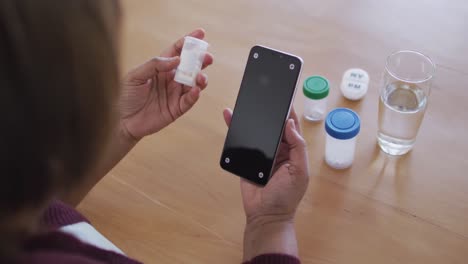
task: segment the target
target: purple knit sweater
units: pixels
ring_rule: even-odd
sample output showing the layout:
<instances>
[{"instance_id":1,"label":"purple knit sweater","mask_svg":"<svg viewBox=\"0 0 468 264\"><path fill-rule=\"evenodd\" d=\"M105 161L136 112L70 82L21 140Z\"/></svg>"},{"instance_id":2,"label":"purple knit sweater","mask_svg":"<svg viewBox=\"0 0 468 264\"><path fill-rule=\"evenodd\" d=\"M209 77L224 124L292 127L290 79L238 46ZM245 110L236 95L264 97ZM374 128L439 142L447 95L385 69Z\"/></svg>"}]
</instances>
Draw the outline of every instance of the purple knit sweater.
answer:
<instances>
[{"instance_id":1,"label":"purple knit sweater","mask_svg":"<svg viewBox=\"0 0 468 264\"><path fill-rule=\"evenodd\" d=\"M41 224L51 231L34 237L27 241L23 246L22 253L13 263L16 264L39 264L52 263L75 264L141 264L140 262L131 259L123 255L110 251L104 250L88 244L84 243L72 236L56 230L61 227L81 222L90 222L75 210L62 202L56 201L51 204L44 214L41 220ZM268 254L256 257L245 264L298 264L301 262L296 258L291 256L279 254ZM7 262L0 259L0 263L11 263L11 261Z\"/></svg>"}]
</instances>

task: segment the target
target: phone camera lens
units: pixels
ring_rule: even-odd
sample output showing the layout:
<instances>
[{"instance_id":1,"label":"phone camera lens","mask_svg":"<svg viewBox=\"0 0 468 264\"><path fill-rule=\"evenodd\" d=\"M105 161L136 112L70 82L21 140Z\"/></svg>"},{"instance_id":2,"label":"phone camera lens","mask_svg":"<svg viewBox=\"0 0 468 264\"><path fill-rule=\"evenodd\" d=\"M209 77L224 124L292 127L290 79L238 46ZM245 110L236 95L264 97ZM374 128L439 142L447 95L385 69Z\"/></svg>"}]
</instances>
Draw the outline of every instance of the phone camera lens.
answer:
<instances>
[{"instance_id":1,"label":"phone camera lens","mask_svg":"<svg viewBox=\"0 0 468 264\"><path fill-rule=\"evenodd\" d=\"M259 55L258 53L254 53L253 57L254 59L258 59Z\"/></svg>"},{"instance_id":2,"label":"phone camera lens","mask_svg":"<svg viewBox=\"0 0 468 264\"><path fill-rule=\"evenodd\" d=\"M291 69L289 70L294 70L295 69L295 65L294 64L290 64L289 68Z\"/></svg>"}]
</instances>

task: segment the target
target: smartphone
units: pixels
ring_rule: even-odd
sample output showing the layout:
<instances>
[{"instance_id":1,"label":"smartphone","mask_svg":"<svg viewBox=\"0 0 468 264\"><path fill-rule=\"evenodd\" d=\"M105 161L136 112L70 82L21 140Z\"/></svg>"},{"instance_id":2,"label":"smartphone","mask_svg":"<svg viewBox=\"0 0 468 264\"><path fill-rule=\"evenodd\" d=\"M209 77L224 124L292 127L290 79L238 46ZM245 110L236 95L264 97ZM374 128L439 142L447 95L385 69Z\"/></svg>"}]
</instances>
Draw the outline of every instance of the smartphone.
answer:
<instances>
[{"instance_id":1,"label":"smartphone","mask_svg":"<svg viewBox=\"0 0 468 264\"><path fill-rule=\"evenodd\" d=\"M302 69L303 62L300 57L262 46L257 45L252 48L249 55L232 118L221 157L220 164L223 169L227 171L250 181L258 185L265 186L272 175L277 152L281 142L284 128L290 111L296 88Z\"/></svg>"}]
</instances>

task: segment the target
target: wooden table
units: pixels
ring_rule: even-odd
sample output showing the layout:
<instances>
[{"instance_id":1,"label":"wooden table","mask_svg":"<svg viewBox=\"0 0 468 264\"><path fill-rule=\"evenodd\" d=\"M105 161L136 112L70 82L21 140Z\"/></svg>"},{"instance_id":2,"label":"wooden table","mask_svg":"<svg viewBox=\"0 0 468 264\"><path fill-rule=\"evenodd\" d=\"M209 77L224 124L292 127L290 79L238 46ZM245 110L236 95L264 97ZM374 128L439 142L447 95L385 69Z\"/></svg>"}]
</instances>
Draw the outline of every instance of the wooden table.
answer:
<instances>
[{"instance_id":1,"label":"wooden table","mask_svg":"<svg viewBox=\"0 0 468 264\"><path fill-rule=\"evenodd\" d=\"M227 130L222 119L222 108L234 105L250 46L259 43L296 54L304 58L305 64L302 80L313 74L325 75L331 82L330 108L343 106L355 109L363 120L354 167L345 171L334 171L324 164L324 123L314 124L303 122L304 134L309 146L311 170L310 186L297 215L297 229L303 263L468 263L468 149L466 104L468 100L468 6L467 0L402 0L384 1L238 0L234 1L182 0L127 0L122 3L125 14L123 37L123 65L125 70L155 55L183 34L197 27L205 27L216 63L208 71L210 84L197 106L191 112L163 131L142 141L90 194L79 208L99 230L129 255L147 263L239 263L241 259L244 219L239 190L239 179L222 171L217 164ZM411 153L398 159L384 155L376 145L378 90L386 56L399 49L416 49L431 56L438 65L437 75L416 147ZM367 70L371 77L370 91L362 102L352 103L343 99L338 88L343 72L350 67L360 67ZM298 112L302 114L303 96L299 91L295 104Z\"/></svg>"}]
</instances>

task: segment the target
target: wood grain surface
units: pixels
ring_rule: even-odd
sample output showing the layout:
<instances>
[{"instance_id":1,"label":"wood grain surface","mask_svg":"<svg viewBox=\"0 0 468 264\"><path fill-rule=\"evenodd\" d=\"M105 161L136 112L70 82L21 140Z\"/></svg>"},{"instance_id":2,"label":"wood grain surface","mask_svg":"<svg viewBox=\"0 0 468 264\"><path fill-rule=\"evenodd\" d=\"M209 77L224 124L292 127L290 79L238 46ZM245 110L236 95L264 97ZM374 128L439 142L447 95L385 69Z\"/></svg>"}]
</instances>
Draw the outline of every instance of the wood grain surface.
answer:
<instances>
[{"instance_id":1,"label":"wood grain surface","mask_svg":"<svg viewBox=\"0 0 468 264\"><path fill-rule=\"evenodd\" d=\"M244 217L240 198L239 179L220 170L218 162L227 130L222 118L222 108L234 106L249 49L256 44L262 44L302 56L305 62L302 80L313 74L323 75L332 82L328 109L343 106L356 110L362 118L362 131L359 137L355 163L350 170L336 171L326 166L323 159L325 134L323 125L302 121L304 135L308 143L310 156L311 178L309 189L299 209L296 223L301 256L304 263L468 263L468 121L466 110L468 95L468 3L464 0L405 0L382 1L362 0L342 1L288 0L238 0L234 1L186 0L124 0L124 8L122 68L123 72L153 56L184 34L198 27L206 28L210 50L215 56L215 64L208 69L209 85L196 107L182 118L161 132L145 139L95 188L79 207L99 230L130 256L148 263L241 263ZM401 158L390 157L380 152L376 144L379 87L386 57L392 52L401 49L415 49L432 57L438 68L427 112L414 150ZM345 100L338 89L344 71L353 67L363 68L369 72L371 79L370 89L364 100L356 103ZM304 96L299 91L294 104L298 113L302 113Z\"/></svg>"}]
</instances>

